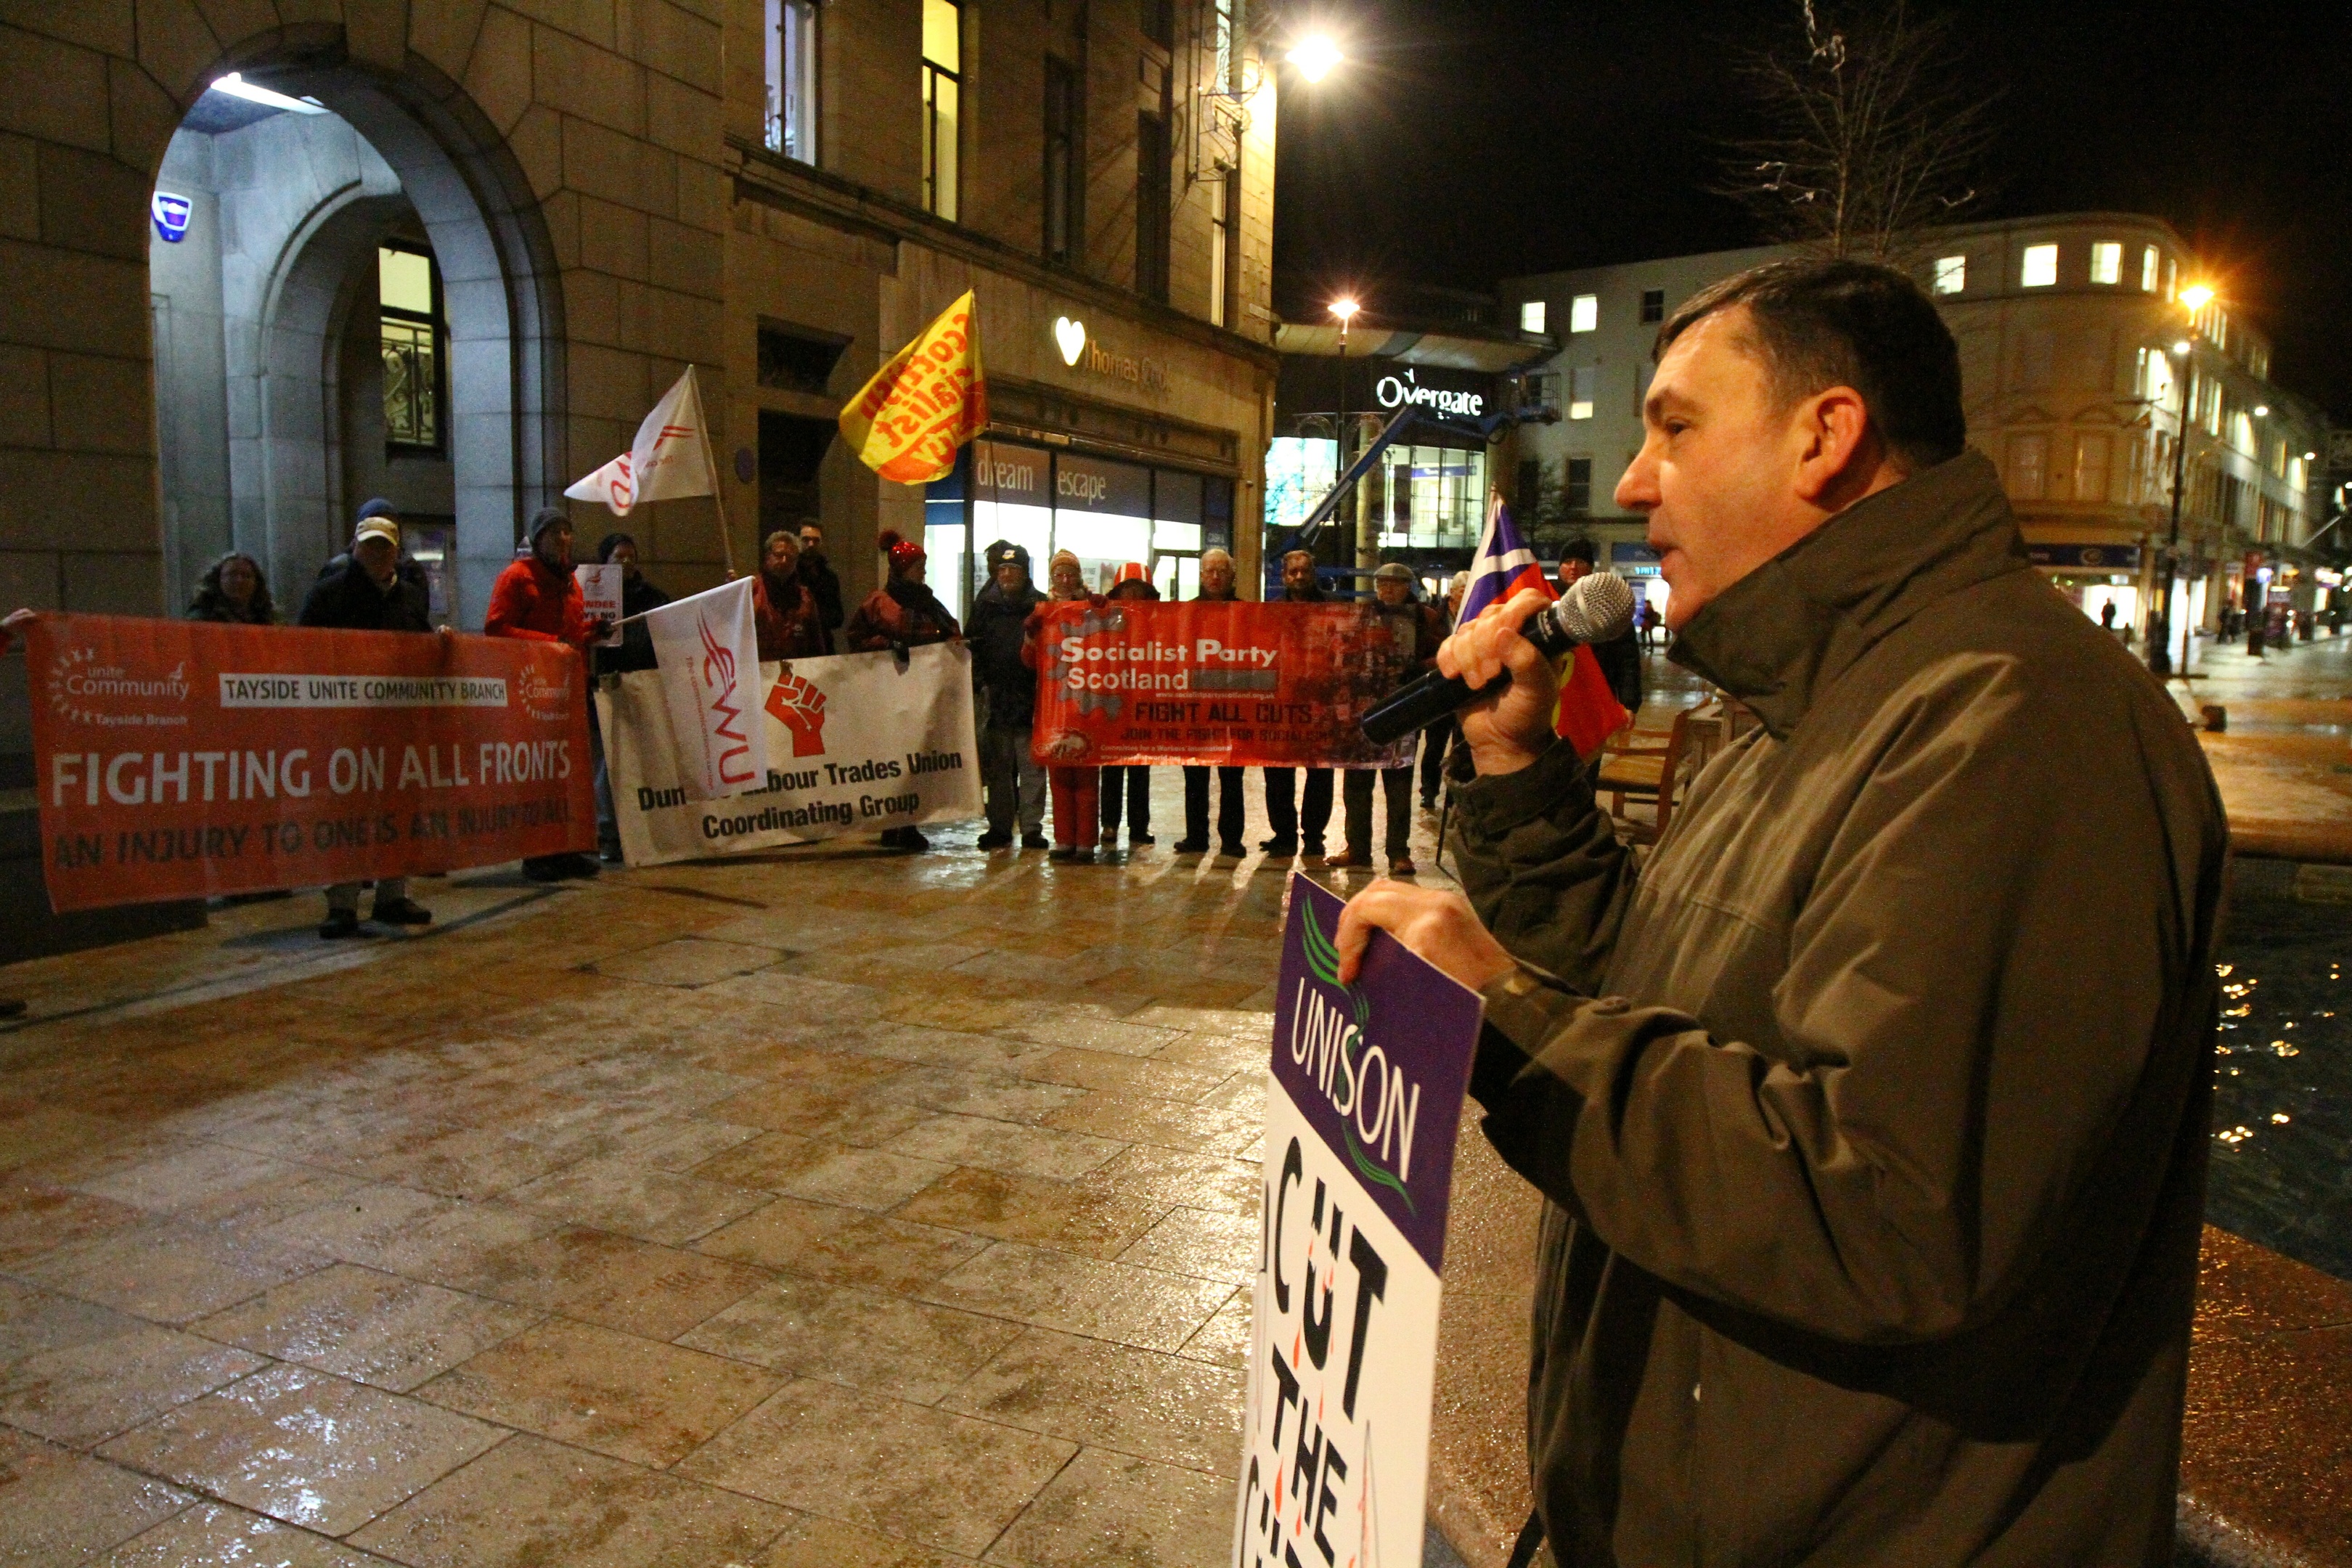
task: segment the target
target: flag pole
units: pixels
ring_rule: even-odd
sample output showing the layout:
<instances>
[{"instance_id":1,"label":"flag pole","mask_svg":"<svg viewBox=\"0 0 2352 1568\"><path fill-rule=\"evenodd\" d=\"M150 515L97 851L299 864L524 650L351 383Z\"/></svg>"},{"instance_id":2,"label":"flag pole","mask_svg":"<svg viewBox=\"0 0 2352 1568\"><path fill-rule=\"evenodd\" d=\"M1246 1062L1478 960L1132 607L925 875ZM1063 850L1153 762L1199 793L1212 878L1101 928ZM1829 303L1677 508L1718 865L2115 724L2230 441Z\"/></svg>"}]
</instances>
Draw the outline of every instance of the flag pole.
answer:
<instances>
[{"instance_id":1,"label":"flag pole","mask_svg":"<svg viewBox=\"0 0 2352 1568\"><path fill-rule=\"evenodd\" d=\"M729 526L723 499L723 478L714 465L712 468L713 481L712 498L717 510L719 528L728 579L731 581L738 576L731 547L731 531Z\"/></svg>"}]
</instances>

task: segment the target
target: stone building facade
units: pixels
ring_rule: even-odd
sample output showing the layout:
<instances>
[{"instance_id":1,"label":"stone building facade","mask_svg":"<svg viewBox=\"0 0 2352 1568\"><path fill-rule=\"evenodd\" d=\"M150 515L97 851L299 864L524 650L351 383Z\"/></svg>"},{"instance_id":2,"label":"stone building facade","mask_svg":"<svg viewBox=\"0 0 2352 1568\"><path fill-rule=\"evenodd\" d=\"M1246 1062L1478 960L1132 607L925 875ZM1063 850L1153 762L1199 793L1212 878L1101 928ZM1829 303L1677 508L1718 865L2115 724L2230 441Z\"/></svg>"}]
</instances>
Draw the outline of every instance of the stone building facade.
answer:
<instances>
[{"instance_id":1,"label":"stone building facade","mask_svg":"<svg viewBox=\"0 0 2352 1568\"><path fill-rule=\"evenodd\" d=\"M831 419L879 361L966 288L977 290L1000 442L1171 476L1144 493L1212 491L1255 516L1277 361L1268 341L1275 86L1232 0L89 0L7 8L0 37L0 604L142 615L175 612L206 563L232 547L262 560L284 605L348 537L358 502L384 494L408 516L449 621L475 626L528 514L626 445L640 417L688 363L698 367L713 426L734 559L747 568L766 527L817 516L851 591L874 585L878 528L941 530L961 495L963 538L986 526L960 477L942 495L881 482L828 437ZM572 502L584 541L619 525L638 536L650 573L676 592L709 585L723 570L718 506L697 499L642 507L625 522ZM1199 534L1145 528L1146 547L1199 548ZM274 102L222 90L228 73Z\"/></svg>"},{"instance_id":2,"label":"stone building facade","mask_svg":"<svg viewBox=\"0 0 2352 1568\"><path fill-rule=\"evenodd\" d=\"M2327 435L2324 412L2270 380L2268 342L2231 313L2226 278L2209 276L2189 246L2163 221L2130 214L2083 213L1940 228L1922 237L1916 271L1959 343L1970 444L1997 462L2038 564L2091 616L2115 601L2120 626L2143 626L2153 610L2171 527L2172 488L2185 378L2191 385L2176 598L2187 610L2174 623L2214 630L2226 605L2244 603L2246 563L2269 558L2289 569L2324 515L2316 460ZM1560 336L1561 353L1538 373L1534 395L1560 402L1561 422L1526 433L1523 458L1546 463L1622 571L1654 573L1641 520L1618 511L1611 493L1642 441L1641 412L1658 323L1700 288L1788 251L1759 247L1509 279L1499 288L1505 301ZM2200 279L2223 296L2191 317L2178 295Z\"/></svg>"}]
</instances>

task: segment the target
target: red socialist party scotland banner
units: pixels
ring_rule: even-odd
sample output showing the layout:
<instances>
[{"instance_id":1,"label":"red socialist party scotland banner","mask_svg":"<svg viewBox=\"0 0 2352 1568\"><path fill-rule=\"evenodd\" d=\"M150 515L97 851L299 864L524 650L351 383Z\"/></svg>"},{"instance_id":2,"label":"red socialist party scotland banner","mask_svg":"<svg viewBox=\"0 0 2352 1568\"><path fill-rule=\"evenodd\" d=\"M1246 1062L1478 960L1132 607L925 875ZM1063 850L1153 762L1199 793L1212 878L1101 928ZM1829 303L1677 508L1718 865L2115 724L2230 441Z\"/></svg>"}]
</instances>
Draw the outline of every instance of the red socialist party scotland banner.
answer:
<instances>
[{"instance_id":1,"label":"red socialist party scotland banner","mask_svg":"<svg viewBox=\"0 0 2352 1568\"><path fill-rule=\"evenodd\" d=\"M34 742L47 889L57 910L405 875L592 847L593 784L580 656L562 645L471 637L229 626L112 616L60 616L36 620L28 637Z\"/></svg>"},{"instance_id":2,"label":"red socialist party scotland banner","mask_svg":"<svg viewBox=\"0 0 2352 1568\"><path fill-rule=\"evenodd\" d=\"M1368 742L1360 727L1366 712L1397 687L1411 665L1412 622L1357 603L1142 602L1070 601L1046 605L1037 648L1039 685L1032 748L1038 760L1062 765L1202 764L1293 767L1394 767L1412 760L1412 740L1386 748Z\"/></svg>"}]
</instances>

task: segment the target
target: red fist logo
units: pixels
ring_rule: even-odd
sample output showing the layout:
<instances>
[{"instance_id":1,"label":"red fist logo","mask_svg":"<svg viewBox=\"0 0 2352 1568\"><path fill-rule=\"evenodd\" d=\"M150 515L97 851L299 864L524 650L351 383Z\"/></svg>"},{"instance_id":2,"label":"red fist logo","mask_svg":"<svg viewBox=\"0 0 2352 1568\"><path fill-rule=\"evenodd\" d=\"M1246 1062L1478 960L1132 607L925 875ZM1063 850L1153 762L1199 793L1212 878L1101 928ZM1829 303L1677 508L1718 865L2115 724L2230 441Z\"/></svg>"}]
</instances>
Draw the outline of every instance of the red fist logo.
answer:
<instances>
[{"instance_id":1,"label":"red fist logo","mask_svg":"<svg viewBox=\"0 0 2352 1568\"><path fill-rule=\"evenodd\" d=\"M766 698L764 709L792 733L794 758L824 755L823 728L826 697L816 686L793 673L787 663Z\"/></svg>"}]
</instances>

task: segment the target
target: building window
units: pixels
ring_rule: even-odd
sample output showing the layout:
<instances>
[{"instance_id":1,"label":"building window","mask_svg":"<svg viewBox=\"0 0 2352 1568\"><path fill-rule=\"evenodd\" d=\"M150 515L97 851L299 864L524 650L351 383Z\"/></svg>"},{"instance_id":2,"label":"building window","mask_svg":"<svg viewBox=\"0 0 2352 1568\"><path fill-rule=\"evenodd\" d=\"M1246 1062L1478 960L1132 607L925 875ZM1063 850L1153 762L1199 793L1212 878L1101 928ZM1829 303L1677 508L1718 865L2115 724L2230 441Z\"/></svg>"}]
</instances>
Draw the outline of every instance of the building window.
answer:
<instances>
[{"instance_id":1,"label":"building window","mask_svg":"<svg viewBox=\"0 0 2352 1568\"><path fill-rule=\"evenodd\" d=\"M1597 296L1587 294L1573 297L1571 305L1570 331L1573 333L1586 333L1597 329Z\"/></svg>"},{"instance_id":2,"label":"building window","mask_svg":"<svg viewBox=\"0 0 2352 1568\"><path fill-rule=\"evenodd\" d=\"M1530 407L1557 410L1559 406L1560 377L1557 372L1531 374L1525 378L1524 405Z\"/></svg>"},{"instance_id":3,"label":"building window","mask_svg":"<svg viewBox=\"0 0 2352 1568\"><path fill-rule=\"evenodd\" d=\"M765 84L764 140L768 150L807 163L815 163L815 105L818 12L814 0L765 0Z\"/></svg>"},{"instance_id":4,"label":"building window","mask_svg":"<svg viewBox=\"0 0 2352 1568\"><path fill-rule=\"evenodd\" d=\"M1172 48L1174 33L1174 0L1141 0L1140 29L1145 37L1165 48Z\"/></svg>"},{"instance_id":5,"label":"building window","mask_svg":"<svg viewBox=\"0 0 2352 1568\"><path fill-rule=\"evenodd\" d=\"M924 0L922 47L922 191L924 209L941 218L955 222L959 216L959 146L961 77L961 11L956 0Z\"/></svg>"},{"instance_id":6,"label":"building window","mask_svg":"<svg viewBox=\"0 0 2352 1568\"><path fill-rule=\"evenodd\" d=\"M1966 256L1951 256L1937 258L1934 265L1933 291L1938 295L1951 295L1962 292L1966 286Z\"/></svg>"},{"instance_id":7,"label":"building window","mask_svg":"<svg viewBox=\"0 0 2352 1568\"><path fill-rule=\"evenodd\" d=\"M1543 300L1524 301L1520 306L1519 325L1523 332L1540 334L1547 331L1547 304Z\"/></svg>"},{"instance_id":8,"label":"building window","mask_svg":"<svg viewBox=\"0 0 2352 1568\"><path fill-rule=\"evenodd\" d=\"M2026 288L2053 286L2057 280L2058 247L2054 243L2027 247L2023 252L2021 279L2021 285Z\"/></svg>"},{"instance_id":9,"label":"building window","mask_svg":"<svg viewBox=\"0 0 2352 1568\"><path fill-rule=\"evenodd\" d=\"M1167 122L1160 115L1145 112L1137 115L1137 186L1136 291L1165 304L1169 294L1169 269L1171 165Z\"/></svg>"},{"instance_id":10,"label":"building window","mask_svg":"<svg viewBox=\"0 0 2352 1568\"><path fill-rule=\"evenodd\" d=\"M2043 496L2046 481L2047 437L2037 433L2012 437L2008 447L2008 492L2014 500L2039 500Z\"/></svg>"},{"instance_id":11,"label":"building window","mask_svg":"<svg viewBox=\"0 0 2352 1568\"><path fill-rule=\"evenodd\" d=\"M1238 226L1241 184L1239 166L1227 171L1219 184L1212 213L1210 270L1210 324L1222 327L1229 324L1231 310L1230 301L1234 290L1238 255L1233 237Z\"/></svg>"},{"instance_id":12,"label":"building window","mask_svg":"<svg viewBox=\"0 0 2352 1568\"><path fill-rule=\"evenodd\" d=\"M2085 433L2077 437L2074 473L2074 499L2081 501L2102 502L2107 499L2108 477L2110 458L2110 437L2104 433Z\"/></svg>"},{"instance_id":13,"label":"building window","mask_svg":"<svg viewBox=\"0 0 2352 1568\"><path fill-rule=\"evenodd\" d=\"M1569 458L1565 462L1564 509L1569 516L1581 516L1590 515L1592 481L1592 458Z\"/></svg>"},{"instance_id":14,"label":"building window","mask_svg":"<svg viewBox=\"0 0 2352 1568\"><path fill-rule=\"evenodd\" d=\"M1661 289L1644 289L1641 297L1640 321L1644 324L1662 322L1664 315L1664 290Z\"/></svg>"},{"instance_id":15,"label":"building window","mask_svg":"<svg viewBox=\"0 0 2352 1568\"><path fill-rule=\"evenodd\" d=\"M444 327L441 280L431 255L422 249L389 245L379 248L380 331L387 449L410 454L441 451L444 443L441 416Z\"/></svg>"},{"instance_id":16,"label":"building window","mask_svg":"<svg viewBox=\"0 0 2352 1568\"><path fill-rule=\"evenodd\" d=\"M2118 242L2096 242L2090 248L2090 280L2095 284L2113 286L2120 282L2122 247Z\"/></svg>"},{"instance_id":17,"label":"building window","mask_svg":"<svg viewBox=\"0 0 2352 1568\"><path fill-rule=\"evenodd\" d=\"M1576 367L1570 374L1570 402L1568 416L1571 420L1585 420L1592 417L1597 383L1597 366Z\"/></svg>"},{"instance_id":18,"label":"building window","mask_svg":"<svg viewBox=\"0 0 2352 1568\"><path fill-rule=\"evenodd\" d=\"M2147 246L2143 248L2140 288L2142 291L2151 293L2156 291L2158 279L2158 251L2155 246Z\"/></svg>"},{"instance_id":19,"label":"building window","mask_svg":"<svg viewBox=\"0 0 2352 1568\"><path fill-rule=\"evenodd\" d=\"M1076 264L1083 226L1079 216L1084 163L1080 132L1080 96L1075 67L1050 55L1045 61L1045 203L1043 248L1045 260L1062 265Z\"/></svg>"}]
</instances>

